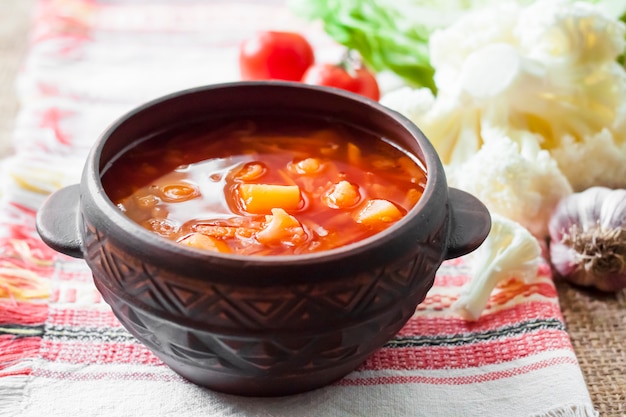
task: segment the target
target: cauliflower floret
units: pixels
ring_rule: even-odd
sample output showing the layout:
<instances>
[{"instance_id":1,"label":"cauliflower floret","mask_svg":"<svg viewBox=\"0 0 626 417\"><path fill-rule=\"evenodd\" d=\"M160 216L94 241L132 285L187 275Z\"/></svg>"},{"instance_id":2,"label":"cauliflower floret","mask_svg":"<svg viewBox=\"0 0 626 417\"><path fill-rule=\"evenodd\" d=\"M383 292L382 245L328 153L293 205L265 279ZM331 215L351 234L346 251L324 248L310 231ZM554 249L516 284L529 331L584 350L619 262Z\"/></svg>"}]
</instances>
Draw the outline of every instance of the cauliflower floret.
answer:
<instances>
[{"instance_id":1,"label":"cauliflower floret","mask_svg":"<svg viewBox=\"0 0 626 417\"><path fill-rule=\"evenodd\" d=\"M452 307L468 320L477 320L488 303L492 291L499 284L511 278L515 278L528 282L536 278L541 257L541 247L536 239L522 225L496 214L492 218L492 227L489 234L484 242L474 253L471 261L472 263L469 282L463 286L459 297Z\"/></svg>"},{"instance_id":2,"label":"cauliflower floret","mask_svg":"<svg viewBox=\"0 0 626 417\"><path fill-rule=\"evenodd\" d=\"M520 138L519 143L504 135L498 136L498 132L490 132L483 147L465 162L453 167L448 167L448 178L449 184L472 194L481 200L492 213L496 213L518 222L529 230L536 236L542 238L548 235L547 226L551 213L561 199L573 192L570 184L558 168L556 163L547 151L540 149L534 135L527 133L524 138Z\"/></svg>"},{"instance_id":3,"label":"cauliflower floret","mask_svg":"<svg viewBox=\"0 0 626 417\"><path fill-rule=\"evenodd\" d=\"M544 62L553 61L554 64L567 66L612 61L624 52L625 42L623 25L616 24L616 20L608 16L592 4L584 2L571 2L563 0L554 1L540 1L532 3L522 11L514 28L515 36L519 41L520 48L525 56Z\"/></svg>"},{"instance_id":4,"label":"cauliflower floret","mask_svg":"<svg viewBox=\"0 0 626 417\"><path fill-rule=\"evenodd\" d=\"M586 137L580 142L569 136L563 139L562 146L551 150L552 155L559 165L564 175L571 180L573 190L579 192L596 185L600 185L610 188L625 188L626 170L626 141L620 143L615 140L613 135L607 128L592 136ZM581 170L585 171L582 175Z\"/></svg>"},{"instance_id":5,"label":"cauliflower floret","mask_svg":"<svg viewBox=\"0 0 626 417\"><path fill-rule=\"evenodd\" d=\"M447 28L436 31L431 35L429 42L431 63L436 71L434 77L439 91L453 90L458 88L457 83L464 63L472 53L494 43L515 43L513 31L521 10L520 6L514 2L499 2L488 7L469 12L463 15L452 25Z\"/></svg>"}]
</instances>

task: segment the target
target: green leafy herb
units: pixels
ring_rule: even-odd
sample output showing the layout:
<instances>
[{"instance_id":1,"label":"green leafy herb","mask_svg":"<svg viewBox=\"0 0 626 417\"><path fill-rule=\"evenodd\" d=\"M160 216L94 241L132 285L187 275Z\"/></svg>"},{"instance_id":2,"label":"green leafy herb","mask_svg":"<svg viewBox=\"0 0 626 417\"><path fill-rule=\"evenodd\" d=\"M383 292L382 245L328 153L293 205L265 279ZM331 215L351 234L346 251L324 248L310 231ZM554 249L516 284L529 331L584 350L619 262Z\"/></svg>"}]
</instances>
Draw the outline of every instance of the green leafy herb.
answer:
<instances>
[{"instance_id":1,"label":"green leafy herb","mask_svg":"<svg viewBox=\"0 0 626 417\"><path fill-rule=\"evenodd\" d=\"M428 41L433 28L414 17L403 15L408 9L415 10L411 2L380 0L305 0L291 2L292 9L298 14L310 20L322 20L325 30L335 41L359 52L364 62L376 71L389 70L400 76L410 85L427 87L434 91L436 90L433 78L434 72L429 59Z\"/></svg>"}]
</instances>

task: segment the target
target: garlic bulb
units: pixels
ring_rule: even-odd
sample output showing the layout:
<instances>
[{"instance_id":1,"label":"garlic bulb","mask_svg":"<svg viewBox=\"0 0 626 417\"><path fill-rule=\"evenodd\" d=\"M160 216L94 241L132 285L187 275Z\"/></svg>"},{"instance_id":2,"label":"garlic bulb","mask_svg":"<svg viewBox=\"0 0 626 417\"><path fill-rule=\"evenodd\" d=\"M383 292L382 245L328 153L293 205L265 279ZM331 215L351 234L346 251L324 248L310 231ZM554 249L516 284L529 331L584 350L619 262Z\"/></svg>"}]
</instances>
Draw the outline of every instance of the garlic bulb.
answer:
<instances>
[{"instance_id":1,"label":"garlic bulb","mask_svg":"<svg viewBox=\"0 0 626 417\"><path fill-rule=\"evenodd\" d=\"M626 189L611 189L603 187L592 187L584 191L573 194L563 199L557 206L549 221L551 263L557 273L565 279L582 286L591 286L603 291L614 292L626 288Z\"/></svg>"}]
</instances>

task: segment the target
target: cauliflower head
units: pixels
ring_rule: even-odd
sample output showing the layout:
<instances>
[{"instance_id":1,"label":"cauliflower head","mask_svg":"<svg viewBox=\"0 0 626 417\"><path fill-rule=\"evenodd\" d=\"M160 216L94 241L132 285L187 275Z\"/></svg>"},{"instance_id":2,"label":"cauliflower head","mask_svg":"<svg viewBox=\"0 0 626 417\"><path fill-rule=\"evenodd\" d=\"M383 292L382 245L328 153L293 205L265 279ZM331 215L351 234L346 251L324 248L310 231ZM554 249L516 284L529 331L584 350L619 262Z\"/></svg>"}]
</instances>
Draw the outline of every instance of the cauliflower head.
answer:
<instances>
[{"instance_id":1,"label":"cauliflower head","mask_svg":"<svg viewBox=\"0 0 626 417\"><path fill-rule=\"evenodd\" d=\"M526 6L513 2L504 2L469 12L447 28L435 32L430 39L431 62L434 67L438 93L430 108L403 109L405 113L420 127L433 143L445 165L450 168L464 163L483 147L487 134L495 129L502 132L502 137L515 141L533 139L540 149L548 151L575 191L593 185L626 187L626 69L617 62L617 57L624 52L626 25L591 4L564 0L538 0ZM394 109L400 101L399 92L381 101Z\"/></svg>"}]
</instances>

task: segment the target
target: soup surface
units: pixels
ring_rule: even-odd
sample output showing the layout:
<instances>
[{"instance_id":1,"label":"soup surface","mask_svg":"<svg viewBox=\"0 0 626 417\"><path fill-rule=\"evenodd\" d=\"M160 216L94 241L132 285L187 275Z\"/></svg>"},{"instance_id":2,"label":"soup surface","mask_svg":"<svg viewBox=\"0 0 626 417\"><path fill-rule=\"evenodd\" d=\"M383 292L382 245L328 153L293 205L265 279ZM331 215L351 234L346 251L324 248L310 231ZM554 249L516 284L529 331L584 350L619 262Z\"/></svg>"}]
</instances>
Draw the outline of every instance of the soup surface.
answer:
<instances>
[{"instance_id":1,"label":"soup surface","mask_svg":"<svg viewBox=\"0 0 626 417\"><path fill-rule=\"evenodd\" d=\"M244 120L215 120L164 133L144 141L126 151L104 170L102 181L108 196L128 217L152 232L185 245L212 251L252 255L280 255L309 253L335 248L367 238L400 220L420 200L426 181L426 172L421 163L384 139L349 125L316 119L263 117Z\"/></svg>"}]
</instances>

